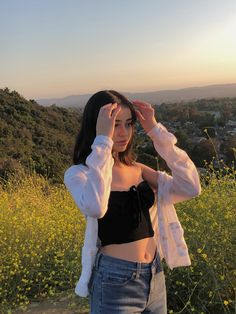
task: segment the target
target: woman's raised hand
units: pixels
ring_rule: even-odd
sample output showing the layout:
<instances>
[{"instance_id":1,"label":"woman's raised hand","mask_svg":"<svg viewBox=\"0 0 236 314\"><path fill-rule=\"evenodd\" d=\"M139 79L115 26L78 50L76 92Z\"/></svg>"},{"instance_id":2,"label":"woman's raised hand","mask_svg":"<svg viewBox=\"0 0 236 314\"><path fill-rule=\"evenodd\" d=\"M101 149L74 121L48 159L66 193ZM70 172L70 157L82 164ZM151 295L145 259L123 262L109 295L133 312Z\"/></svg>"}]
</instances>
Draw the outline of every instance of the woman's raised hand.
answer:
<instances>
[{"instance_id":1,"label":"woman's raised hand","mask_svg":"<svg viewBox=\"0 0 236 314\"><path fill-rule=\"evenodd\" d=\"M121 106L116 103L110 103L101 107L98 115L96 127L96 135L105 135L111 138L113 137L113 135L115 123L116 118L121 109Z\"/></svg>"},{"instance_id":2,"label":"woman's raised hand","mask_svg":"<svg viewBox=\"0 0 236 314\"><path fill-rule=\"evenodd\" d=\"M155 113L154 109L152 108L151 104L137 100L132 101L134 107L138 109L137 110L135 109L136 115L141 125L147 134L157 123L157 122L154 115Z\"/></svg>"}]
</instances>

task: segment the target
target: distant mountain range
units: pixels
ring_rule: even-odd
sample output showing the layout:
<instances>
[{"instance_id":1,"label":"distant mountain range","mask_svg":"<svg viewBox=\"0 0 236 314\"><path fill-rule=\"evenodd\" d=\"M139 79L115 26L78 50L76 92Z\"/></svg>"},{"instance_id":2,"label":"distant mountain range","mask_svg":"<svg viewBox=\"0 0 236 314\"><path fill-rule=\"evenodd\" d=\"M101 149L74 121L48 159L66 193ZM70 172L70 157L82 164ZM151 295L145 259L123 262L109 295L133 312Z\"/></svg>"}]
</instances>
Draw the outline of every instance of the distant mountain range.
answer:
<instances>
[{"instance_id":1,"label":"distant mountain range","mask_svg":"<svg viewBox=\"0 0 236 314\"><path fill-rule=\"evenodd\" d=\"M137 99L149 102L153 104L157 104L166 103L194 100L198 99L215 98L232 97L236 97L236 83L231 84L211 85L206 86L186 88L175 90L166 90L150 92L134 93L130 93L119 91L131 99ZM84 107L89 98L90 98L91 94L85 94L81 95L73 95L62 98L38 99L37 102L42 105L47 106L54 104L58 106L65 107Z\"/></svg>"}]
</instances>

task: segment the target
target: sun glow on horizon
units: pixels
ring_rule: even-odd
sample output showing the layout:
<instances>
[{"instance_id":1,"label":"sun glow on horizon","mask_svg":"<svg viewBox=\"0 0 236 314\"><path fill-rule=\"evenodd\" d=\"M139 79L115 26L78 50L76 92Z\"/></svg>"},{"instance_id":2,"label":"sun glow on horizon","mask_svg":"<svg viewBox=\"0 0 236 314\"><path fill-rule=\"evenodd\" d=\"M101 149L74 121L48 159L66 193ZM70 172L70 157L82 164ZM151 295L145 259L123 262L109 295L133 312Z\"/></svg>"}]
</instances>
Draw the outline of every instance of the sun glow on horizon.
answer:
<instances>
[{"instance_id":1,"label":"sun glow on horizon","mask_svg":"<svg viewBox=\"0 0 236 314\"><path fill-rule=\"evenodd\" d=\"M42 0L38 1L29 1L27 6L21 5L18 0L0 2L0 10L2 14L0 21L0 28L2 47L0 51L0 80L1 88L7 87L11 90L15 90L28 99L55 98L60 98L72 95L91 94L102 89L114 89L126 92L144 92L179 89L197 86L236 83L236 0L229 0L225 2L208 0L200 0L196 2L178 1L170 3L160 0L149 0L148 5L143 1L126 1L125 10L123 1L108 4L106 0L87 2L75 1L69 6L64 2ZM9 23L9 12L11 12L11 23Z\"/></svg>"}]
</instances>

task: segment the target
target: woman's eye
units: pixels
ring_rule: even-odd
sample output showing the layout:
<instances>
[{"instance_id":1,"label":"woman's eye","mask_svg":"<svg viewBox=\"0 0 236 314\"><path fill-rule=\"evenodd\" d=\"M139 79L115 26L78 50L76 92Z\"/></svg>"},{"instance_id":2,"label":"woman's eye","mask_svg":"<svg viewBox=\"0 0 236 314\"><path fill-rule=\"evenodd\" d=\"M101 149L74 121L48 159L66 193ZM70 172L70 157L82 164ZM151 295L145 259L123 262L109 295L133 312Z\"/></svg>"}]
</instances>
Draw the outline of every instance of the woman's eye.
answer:
<instances>
[{"instance_id":1,"label":"woman's eye","mask_svg":"<svg viewBox=\"0 0 236 314\"><path fill-rule=\"evenodd\" d=\"M129 127L133 125L134 124L131 122L126 125ZM119 124L115 124L115 127L119 126Z\"/></svg>"}]
</instances>

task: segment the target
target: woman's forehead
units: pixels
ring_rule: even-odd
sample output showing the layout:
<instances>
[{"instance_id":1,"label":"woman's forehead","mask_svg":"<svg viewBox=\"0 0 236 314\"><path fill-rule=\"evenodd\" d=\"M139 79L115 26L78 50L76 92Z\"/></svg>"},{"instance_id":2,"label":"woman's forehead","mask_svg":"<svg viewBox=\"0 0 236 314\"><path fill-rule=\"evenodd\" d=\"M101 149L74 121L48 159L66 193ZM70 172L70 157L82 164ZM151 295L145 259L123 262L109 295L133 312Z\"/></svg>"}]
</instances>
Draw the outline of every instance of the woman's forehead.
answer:
<instances>
[{"instance_id":1,"label":"woman's forehead","mask_svg":"<svg viewBox=\"0 0 236 314\"><path fill-rule=\"evenodd\" d=\"M129 108L122 106L121 105L121 109L116 118L116 122L117 120L119 123L119 119L121 121L125 121L129 119L133 119L132 118L131 110Z\"/></svg>"}]
</instances>

